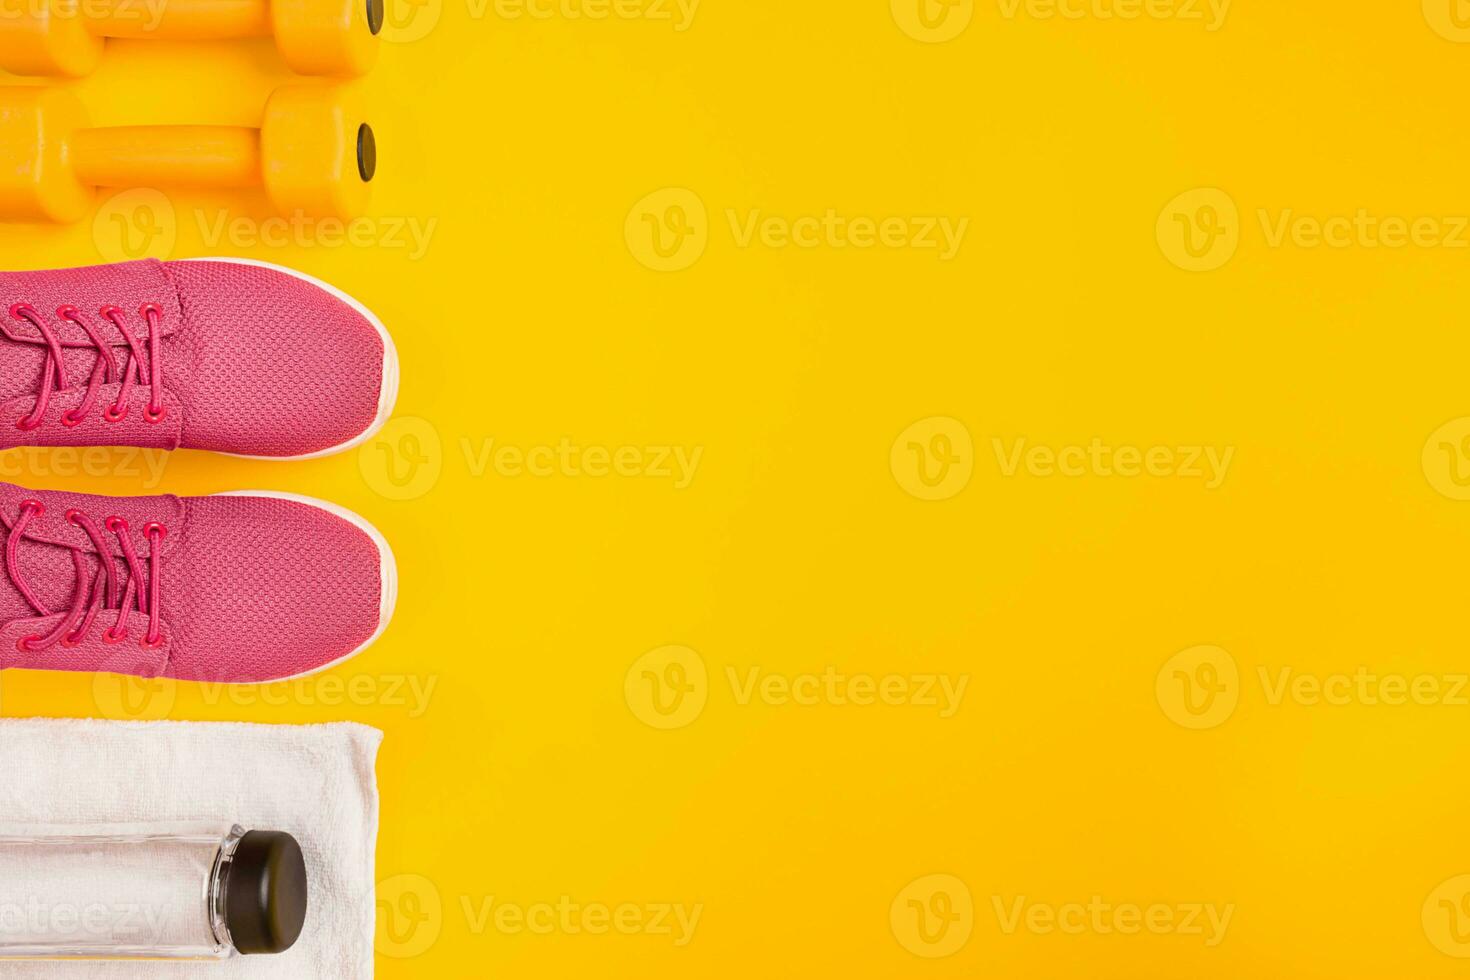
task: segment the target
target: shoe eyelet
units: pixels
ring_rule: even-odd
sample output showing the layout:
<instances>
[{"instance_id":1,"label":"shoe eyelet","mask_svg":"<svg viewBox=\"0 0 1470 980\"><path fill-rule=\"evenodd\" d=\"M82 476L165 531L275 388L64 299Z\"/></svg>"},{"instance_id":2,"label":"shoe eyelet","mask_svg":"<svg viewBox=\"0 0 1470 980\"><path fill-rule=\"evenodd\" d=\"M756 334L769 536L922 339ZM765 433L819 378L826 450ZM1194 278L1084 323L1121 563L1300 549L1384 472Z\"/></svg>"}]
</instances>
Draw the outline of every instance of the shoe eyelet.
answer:
<instances>
[{"instance_id":1,"label":"shoe eyelet","mask_svg":"<svg viewBox=\"0 0 1470 980\"><path fill-rule=\"evenodd\" d=\"M36 310L30 303L15 303L9 307L9 314L11 318L23 321L28 321L36 315Z\"/></svg>"},{"instance_id":2,"label":"shoe eyelet","mask_svg":"<svg viewBox=\"0 0 1470 980\"><path fill-rule=\"evenodd\" d=\"M150 650L156 650L164 645L164 639L162 635L155 639L150 640L146 635L140 639L140 647Z\"/></svg>"},{"instance_id":3,"label":"shoe eyelet","mask_svg":"<svg viewBox=\"0 0 1470 980\"><path fill-rule=\"evenodd\" d=\"M104 411L103 415L106 421L114 423L119 422L127 417L129 410L127 406L123 406L119 411L116 406L109 405Z\"/></svg>"},{"instance_id":4,"label":"shoe eyelet","mask_svg":"<svg viewBox=\"0 0 1470 980\"><path fill-rule=\"evenodd\" d=\"M36 635L30 635L19 639L16 644L16 649L21 652L26 653L35 652L31 644L36 641L42 638Z\"/></svg>"},{"instance_id":5,"label":"shoe eyelet","mask_svg":"<svg viewBox=\"0 0 1470 980\"><path fill-rule=\"evenodd\" d=\"M40 418L28 424L29 415L17 421L15 426L20 430L29 432L37 429L42 424Z\"/></svg>"},{"instance_id":6,"label":"shoe eyelet","mask_svg":"<svg viewBox=\"0 0 1470 980\"><path fill-rule=\"evenodd\" d=\"M79 519L82 515L80 511L74 508L71 508L66 511L64 516L68 523L79 526Z\"/></svg>"},{"instance_id":7,"label":"shoe eyelet","mask_svg":"<svg viewBox=\"0 0 1470 980\"><path fill-rule=\"evenodd\" d=\"M128 635L126 630L121 633L115 633L113 629L109 628L102 633L104 643L114 645L125 640Z\"/></svg>"},{"instance_id":8,"label":"shoe eyelet","mask_svg":"<svg viewBox=\"0 0 1470 980\"><path fill-rule=\"evenodd\" d=\"M158 423L166 416L168 411L167 406L161 406L156 414L151 406L146 406L144 410L144 416L147 422L152 423Z\"/></svg>"},{"instance_id":9,"label":"shoe eyelet","mask_svg":"<svg viewBox=\"0 0 1470 980\"><path fill-rule=\"evenodd\" d=\"M56 311L56 316L61 319L75 322L80 311L74 306L65 304L58 307Z\"/></svg>"},{"instance_id":10,"label":"shoe eyelet","mask_svg":"<svg viewBox=\"0 0 1470 980\"><path fill-rule=\"evenodd\" d=\"M140 306L139 311L140 316L146 317L150 314L163 315L163 308L161 304L154 302L146 302Z\"/></svg>"},{"instance_id":11,"label":"shoe eyelet","mask_svg":"<svg viewBox=\"0 0 1470 980\"><path fill-rule=\"evenodd\" d=\"M71 411L61 414L60 420L63 425L70 428L81 424L85 420L82 418L75 417Z\"/></svg>"},{"instance_id":12,"label":"shoe eyelet","mask_svg":"<svg viewBox=\"0 0 1470 980\"><path fill-rule=\"evenodd\" d=\"M114 533L127 533L129 529L128 521L118 516L111 516L106 519L105 524L106 529Z\"/></svg>"},{"instance_id":13,"label":"shoe eyelet","mask_svg":"<svg viewBox=\"0 0 1470 980\"><path fill-rule=\"evenodd\" d=\"M68 648L74 648L79 645L81 641L81 637L71 633L64 635L60 641L61 646Z\"/></svg>"},{"instance_id":14,"label":"shoe eyelet","mask_svg":"<svg viewBox=\"0 0 1470 980\"><path fill-rule=\"evenodd\" d=\"M23 500L20 506L22 511L30 511L37 517L44 516L46 511L45 507L40 501L33 499Z\"/></svg>"},{"instance_id":15,"label":"shoe eyelet","mask_svg":"<svg viewBox=\"0 0 1470 980\"><path fill-rule=\"evenodd\" d=\"M168 535L168 531L167 527L159 522L154 521L147 524L144 531L145 538L152 540L156 533L158 541L164 540Z\"/></svg>"}]
</instances>

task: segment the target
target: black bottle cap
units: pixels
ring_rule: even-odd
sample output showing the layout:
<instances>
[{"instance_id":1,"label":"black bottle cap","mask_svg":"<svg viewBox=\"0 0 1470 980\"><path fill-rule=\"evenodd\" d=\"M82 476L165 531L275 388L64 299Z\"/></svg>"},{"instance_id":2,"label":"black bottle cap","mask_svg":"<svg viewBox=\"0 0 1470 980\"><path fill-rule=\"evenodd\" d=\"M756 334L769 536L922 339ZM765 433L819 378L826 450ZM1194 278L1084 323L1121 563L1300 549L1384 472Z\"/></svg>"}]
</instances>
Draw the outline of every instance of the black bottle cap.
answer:
<instances>
[{"instance_id":1,"label":"black bottle cap","mask_svg":"<svg viewBox=\"0 0 1470 980\"><path fill-rule=\"evenodd\" d=\"M240 954L274 954L286 951L296 942L304 926L308 900L308 883L303 853L297 841L290 834L270 831L248 831L241 839L232 858L224 886L225 921L236 949Z\"/></svg>"}]
</instances>

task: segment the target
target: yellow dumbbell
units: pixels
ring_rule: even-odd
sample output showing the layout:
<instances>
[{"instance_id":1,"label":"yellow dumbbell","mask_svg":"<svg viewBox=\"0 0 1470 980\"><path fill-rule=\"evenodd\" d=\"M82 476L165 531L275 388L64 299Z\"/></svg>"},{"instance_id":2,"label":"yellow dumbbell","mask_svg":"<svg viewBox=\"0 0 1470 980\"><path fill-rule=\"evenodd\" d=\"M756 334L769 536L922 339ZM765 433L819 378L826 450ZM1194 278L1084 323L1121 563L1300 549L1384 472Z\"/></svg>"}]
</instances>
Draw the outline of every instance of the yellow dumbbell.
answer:
<instances>
[{"instance_id":1,"label":"yellow dumbbell","mask_svg":"<svg viewBox=\"0 0 1470 980\"><path fill-rule=\"evenodd\" d=\"M261 127L191 126L89 128L85 112L71 92L47 87L0 88L0 221L76 221L87 215L96 188L169 187L217 189L263 187L277 209L288 215L356 217L365 211L376 166L376 143L356 96L337 86L300 84L278 88L267 102Z\"/></svg>"},{"instance_id":2,"label":"yellow dumbbell","mask_svg":"<svg viewBox=\"0 0 1470 980\"><path fill-rule=\"evenodd\" d=\"M0 11L0 67L15 74L81 77L95 70L101 58L106 38L181 40L214 40L272 36L289 68L301 74L357 77L369 71L377 58L378 34L384 24L384 0L55 0L16 0L19 9Z\"/></svg>"}]
</instances>

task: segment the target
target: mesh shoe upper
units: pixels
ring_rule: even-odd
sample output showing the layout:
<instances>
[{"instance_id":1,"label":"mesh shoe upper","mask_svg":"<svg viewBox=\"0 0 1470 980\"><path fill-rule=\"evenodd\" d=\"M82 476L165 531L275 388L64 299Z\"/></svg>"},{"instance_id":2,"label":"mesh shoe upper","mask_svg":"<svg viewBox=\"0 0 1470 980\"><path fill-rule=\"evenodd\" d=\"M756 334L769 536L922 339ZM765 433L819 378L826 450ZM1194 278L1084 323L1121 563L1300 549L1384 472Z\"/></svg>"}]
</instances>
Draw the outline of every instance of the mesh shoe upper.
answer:
<instances>
[{"instance_id":1,"label":"mesh shoe upper","mask_svg":"<svg viewBox=\"0 0 1470 980\"><path fill-rule=\"evenodd\" d=\"M133 445L161 448L194 448L256 456L291 457L324 452L359 439L387 417L396 384L387 337L365 311L312 281L278 268L230 261L169 262L145 261L76 269L0 275L0 436L0 448L19 445Z\"/></svg>"},{"instance_id":2,"label":"mesh shoe upper","mask_svg":"<svg viewBox=\"0 0 1470 980\"><path fill-rule=\"evenodd\" d=\"M274 680L319 670L353 654L377 635L391 612L392 554L362 527L321 507L294 500L248 495L200 497L114 497L32 490L0 482L0 519L5 563L0 568L0 667L109 672L228 683Z\"/></svg>"}]
</instances>

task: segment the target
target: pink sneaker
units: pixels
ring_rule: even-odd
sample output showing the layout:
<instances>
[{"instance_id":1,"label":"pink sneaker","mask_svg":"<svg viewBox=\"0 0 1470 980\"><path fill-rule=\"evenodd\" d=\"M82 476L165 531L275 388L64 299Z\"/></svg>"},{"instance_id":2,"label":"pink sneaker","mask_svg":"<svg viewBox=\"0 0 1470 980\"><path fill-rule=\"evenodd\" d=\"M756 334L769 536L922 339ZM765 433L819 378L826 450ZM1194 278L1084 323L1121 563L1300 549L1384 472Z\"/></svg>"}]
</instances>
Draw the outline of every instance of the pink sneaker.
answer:
<instances>
[{"instance_id":1,"label":"pink sneaker","mask_svg":"<svg viewBox=\"0 0 1470 980\"><path fill-rule=\"evenodd\" d=\"M4 534L4 576L0 576L0 668L110 672L234 684L285 679L322 671L350 658L377 638L390 620L396 597L396 567L389 545L373 527L351 512L309 498L259 493L190 497L110 497L28 489L0 482L0 533Z\"/></svg>"},{"instance_id":2,"label":"pink sneaker","mask_svg":"<svg viewBox=\"0 0 1470 980\"><path fill-rule=\"evenodd\" d=\"M193 448L261 458L303 459L350 449L371 437L387 421L397 393L398 365L392 342L379 320L353 298L303 274L277 266L237 259L161 262L152 260L76 269L0 275L0 449L23 445L120 445L170 449Z\"/></svg>"}]
</instances>

